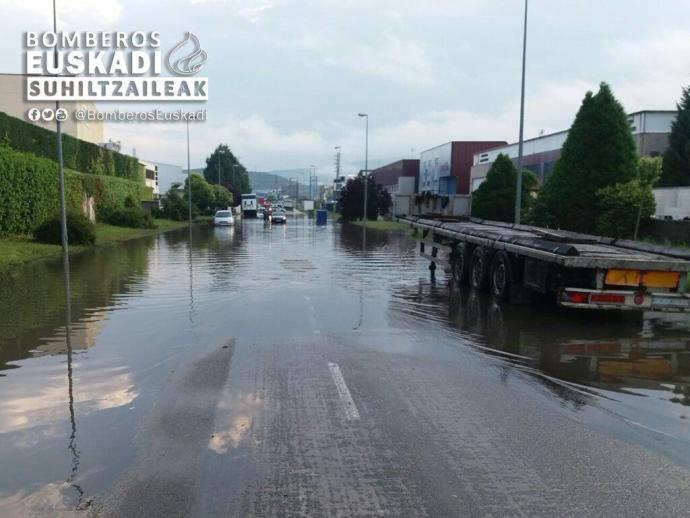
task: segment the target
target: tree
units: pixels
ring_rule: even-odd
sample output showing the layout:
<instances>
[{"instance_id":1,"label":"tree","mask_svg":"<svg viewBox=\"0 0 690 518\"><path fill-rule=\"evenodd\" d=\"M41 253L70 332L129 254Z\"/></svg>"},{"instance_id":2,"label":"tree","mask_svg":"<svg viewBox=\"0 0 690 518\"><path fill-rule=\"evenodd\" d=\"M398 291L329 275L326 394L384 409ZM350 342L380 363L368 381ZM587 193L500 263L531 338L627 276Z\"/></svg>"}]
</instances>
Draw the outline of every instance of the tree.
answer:
<instances>
[{"instance_id":1,"label":"tree","mask_svg":"<svg viewBox=\"0 0 690 518\"><path fill-rule=\"evenodd\" d=\"M364 191L364 186L363 175L361 172L356 178L348 180L342 191L340 202L342 220L349 221L363 218ZM390 195L383 187L375 183L370 174L367 181L367 219L372 220L378 219L378 216L386 214L389 210L392 203Z\"/></svg>"},{"instance_id":2,"label":"tree","mask_svg":"<svg viewBox=\"0 0 690 518\"><path fill-rule=\"evenodd\" d=\"M211 186L213 193L213 206L216 210L225 209L233 205L233 195L228 189L221 185L215 184Z\"/></svg>"},{"instance_id":3,"label":"tree","mask_svg":"<svg viewBox=\"0 0 690 518\"><path fill-rule=\"evenodd\" d=\"M511 159L506 154L499 154L488 173L486 179L472 195L472 215L476 217L499 221L514 222L514 215L517 171ZM522 194L522 203L521 212L524 217L528 215L534 203L534 199L531 194L538 184L536 175L531 171L523 169Z\"/></svg>"},{"instance_id":4,"label":"tree","mask_svg":"<svg viewBox=\"0 0 690 518\"><path fill-rule=\"evenodd\" d=\"M162 213L165 218L178 221L182 221L188 219L188 206L186 202L172 187L164 196L162 199ZM193 208L193 212L195 212L197 208Z\"/></svg>"},{"instance_id":5,"label":"tree","mask_svg":"<svg viewBox=\"0 0 690 518\"><path fill-rule=\"evenodd\" d=\"M690 186L690 86L683 89L681 100L677 105L678 112L675 120L672 125L671 132L669 139L669 146L663 157L663 169L659 184L666 187L675 186Z\"/></svg>"},{"instance_id":6,"label":"tree","mask_svg":"<svg viewBox=\"0 0 690 518\"><path fill-rule=\"evenodd\" d=\"M192 184L191 191L192 205L202 213L206 212L214 206L214 195L213 190L211 187L202 176L195 174L190 175ZM189 178L185 180L184 193L185 200L189 196L188 192Z\"/></svg>"},{"instance_id":7,"label":"tree","mask_svg":"<svg viewBox=\"0 0 690 518\"><path fill-rule=\"evenodd\" d=\"M239 161L226 144L220 144L206 160L206 166L204 170L204 177L209 184L218 184L218 169L220 161L220 176L221 180L220 184L227 188L233 195L233 200L239 200L242 193L251 193L251 186L248 173L246 169Z\"/></svg>"},{"instance_id":8,"label":"tree","mask_svg":"<svg viewBox=\"0 0 690 518\"><path fill-rule=\"evenodd\" d=\"M601 83L597 94L588 91L574 121L553 172L541 190L535 214L535 222L544 225L550 225L581 232L592 232L601 207L597 202L597 191L616 184L630 182L637 176L638 160L636 148L623 106L616 99L607 83Z\"/></svg>"}]
</instances>

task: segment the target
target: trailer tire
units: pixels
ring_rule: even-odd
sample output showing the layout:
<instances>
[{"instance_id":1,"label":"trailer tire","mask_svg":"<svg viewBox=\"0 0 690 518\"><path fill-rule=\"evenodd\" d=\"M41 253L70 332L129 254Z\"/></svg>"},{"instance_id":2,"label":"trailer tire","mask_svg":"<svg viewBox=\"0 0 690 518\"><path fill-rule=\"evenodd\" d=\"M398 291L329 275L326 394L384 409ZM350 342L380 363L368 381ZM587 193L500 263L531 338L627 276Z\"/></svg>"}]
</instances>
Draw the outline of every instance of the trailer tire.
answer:
<instances>
[{"instance_id":1,"label":"trailer tire","mask_svg":"<svg viewBox=\"0 0 690 518\"><path fill-rule=\"evenodd\" d=\"M485 247L477 246L473 251L470 264L470 284L473 289L479 291L486 291L488 285L489 271L488 256L484 248Z\"/></svg>"},{"instance_id":2,"label":"trailer tire","mask_svg":"<svg viewBox=\"0 0 690 518\"><path fill-rule=\"evenodd\" d=\"M451 266L452 277L457 287L469 284L468 283L468 266L469 260L467 246L463 243L459 243L456 247L452 257Z\"/></svg>"},{"instance_id":3,"label":"trailer tire","mask_svg":"<svg viewBox=\"0 0 690 518\"><path fill-rule=\"evenodd\" d=\"M510 259L505 252L499 251L494 256L491 264L490 285L491 294L498 299L503 300L507 300L510 295L510 288L512 281L512 273Z\"/></svg>"}]
</instances>

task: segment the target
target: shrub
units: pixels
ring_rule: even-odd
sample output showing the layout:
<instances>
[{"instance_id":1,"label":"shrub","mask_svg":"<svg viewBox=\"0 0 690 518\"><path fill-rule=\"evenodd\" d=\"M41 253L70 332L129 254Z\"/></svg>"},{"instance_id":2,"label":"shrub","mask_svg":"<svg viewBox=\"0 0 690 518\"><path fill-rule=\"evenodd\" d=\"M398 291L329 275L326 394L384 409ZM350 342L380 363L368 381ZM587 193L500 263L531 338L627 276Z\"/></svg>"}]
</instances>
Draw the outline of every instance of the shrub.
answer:
<instances>
[{"instance_id":1,"label":"shrub","mask_svg":"<svg viewBox=\"0 0 690 518\"><path fill-rule=\"evenodd\" d=\"M599 215L598 215L595 226L595 232L600 235L619 238L633 238L638 221L645 222L655 213L655 200L650 186L642 184L637 179L630 182L617 184L603 188L597 191L596 196Z\"/></svg>"},{"instance_id":2,"label":"shrub","mask_svg":"<svg viewBox=\"0 0 690 518\"><path fill-rule=\"evenodd\" d=\"M162 207L161 211L164 218L179 221L183 221L188 219L188 206L186 201L175 191L171 189L162 199ZM196 207L193 207L193 217L196 212Z\"/></svg>"},{"instance_id":3,"label":"shrub","mask_svg":"<svg viewBox=\"0 0 690 518\"><path fill-rule=\"evenodd\" d=\"M69 244L90 246L95 244L96 239L94 225L85 217L78 213L69 211L67 214L67 232ZM60 215L56 215L41 224L34 230L34 239L39 242L50 244L61 244L61 220Z\"/></svg>"},{"instance_id":4,"label":"shrub","mask_svg":"<svg viewBox=\"0 0 690 518\"><path fill-rule=\"evenodd\" d=\"M98 215L100 221L117 226L135 228L156 228L151 215L140 207L125 206L123 207L108 208L99 210Z\"/></svg>"},{"instance_id":5,"label":"shrub","mask_svg":"<svg viewBox=\"0 0 690 518\"><path fill-rule=\"evenodd\" d=\"M73 137L63 133L63 156L65 167L85 173L118 177L143 184L143 169L139 164L138 159ZM0 112L0 141L9 147L17 151L31 153L39 157L54 159L56 151L56 133L52 131Z\"/></svg>"},{"instance_id":6,"label":"shrub","mask_svg":"<svg viewBox=\"0 0 690 518\"><path fill-rule=\"evenodd\" d=\"M24 234L32 232L39 224L45 221L59 210L58 182L58 168L56 162L0 146L0 235ZM65 169L66 203L69 210L79 213L84 195L93 196L98 209L121 206L129 195L135 199L151 199L151 189L142 184L120 178L80 173Z\"/></svg>"}]
</instances>

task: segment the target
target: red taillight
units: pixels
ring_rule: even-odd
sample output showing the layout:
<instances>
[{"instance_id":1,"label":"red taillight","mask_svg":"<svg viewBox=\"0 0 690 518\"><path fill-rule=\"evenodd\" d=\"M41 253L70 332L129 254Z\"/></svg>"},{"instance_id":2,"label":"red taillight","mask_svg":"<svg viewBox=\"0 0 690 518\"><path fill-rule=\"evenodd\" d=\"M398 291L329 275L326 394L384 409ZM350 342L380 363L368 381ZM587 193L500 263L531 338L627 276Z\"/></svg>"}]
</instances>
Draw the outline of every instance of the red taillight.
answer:
<instances>
[{"instance_id":1,"label":"red taillight","mask_svg":"<svg viewBox=\"0 0 690 518\"><path fill-rule=\"evenodd\" d=\"M579 303L589 303L589 292L565 291L562 295L562 302Z\"/></svg>"},{"instance_id":2,"label":"red taillight","mask_svg":"<svg viewBox=\"0 0 690 518\"><path fill-rule=\"evenodd\" d=\"M595 293L591 295L590 300L593 303L600 303L621 304L625 303L625 296L618 294Z\"/></svg>"},{"instance_id":3,"label":"red taillight","mask_svg":"<svg viewBox=\"0 0 690 518\"><path fill-rule=\"evenodd\" d=\"M643 293L636 293L634 296L634 302L636 305L640 305L644 303L645 298Z\"/></svg>"}]
</instances>

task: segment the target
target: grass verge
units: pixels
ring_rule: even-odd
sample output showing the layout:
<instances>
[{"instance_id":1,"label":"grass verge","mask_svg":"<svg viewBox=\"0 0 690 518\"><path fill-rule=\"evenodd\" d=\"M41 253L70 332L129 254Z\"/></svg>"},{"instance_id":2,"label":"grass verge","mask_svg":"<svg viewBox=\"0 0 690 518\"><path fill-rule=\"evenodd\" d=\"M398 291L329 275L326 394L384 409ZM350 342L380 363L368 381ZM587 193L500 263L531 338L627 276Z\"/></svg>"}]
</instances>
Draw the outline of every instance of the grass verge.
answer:
<instances>
[{"instance_id":1,"label":"grass verge","mask_svg":"<svg viewBox=\"0 0 690 518\"><path fill-rule=\"evenodd\" d=\"M61 246L38 243L25 236L19 236L0 239L0 270L23 263L42 259L59 258L61 254ZM187 222L174 221L162 219L155 219L156 229L144 229L119 227L100 223L96 225L96 246L99 246L161 233L176 229L185 227ZM71 255L84 251L88 247L80 246L70 246Z\"/></svg>"},{"instance_id":2,"label":"grass verge","mask_svg":"<svg viewBox=\"0 0 690 518\"><path fill-rule=\"evenodd\" d=\"M384 220L380 219L375 221L367 221L366 225L367 229L381 230L392 231L405 231L409 230L409 225L401 223L396 221L390 220ZM358 226L363 226L363 221L358 220L350 222L351 223Z\"/></svg>"}]
</instances>

